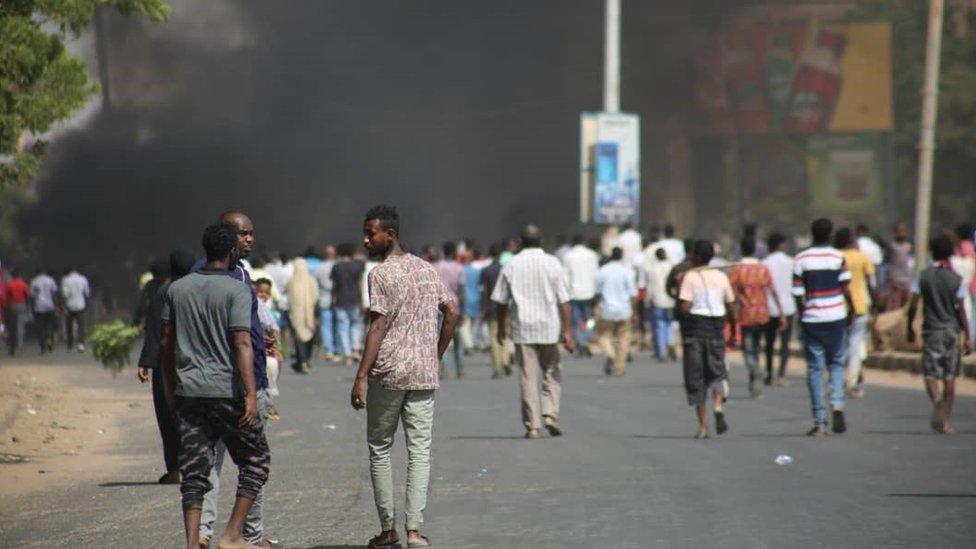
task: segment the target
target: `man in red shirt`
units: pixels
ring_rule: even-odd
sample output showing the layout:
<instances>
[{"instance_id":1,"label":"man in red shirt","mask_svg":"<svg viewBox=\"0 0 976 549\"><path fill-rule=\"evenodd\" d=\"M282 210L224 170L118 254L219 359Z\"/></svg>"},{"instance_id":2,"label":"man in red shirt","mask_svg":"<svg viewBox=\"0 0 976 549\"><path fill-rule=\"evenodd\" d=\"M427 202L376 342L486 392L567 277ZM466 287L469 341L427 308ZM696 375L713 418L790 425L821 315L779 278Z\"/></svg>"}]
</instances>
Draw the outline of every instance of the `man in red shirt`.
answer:
<instances>
[{"instance_id":1,"label":"man in red shirt","mask_svg":"<svg viewBox=\"0 0 976 549\"><path fill-rule=\"evenodd\" d=\"M26 282L20 277L16 269L11 269L12 278L5 286L4 290L5 314L5 321L8 331L8 347L10 355L13 356L23 348L23 341L27 316L27 307L29 292L29 288Z\"/></svg>"}]
</instances>

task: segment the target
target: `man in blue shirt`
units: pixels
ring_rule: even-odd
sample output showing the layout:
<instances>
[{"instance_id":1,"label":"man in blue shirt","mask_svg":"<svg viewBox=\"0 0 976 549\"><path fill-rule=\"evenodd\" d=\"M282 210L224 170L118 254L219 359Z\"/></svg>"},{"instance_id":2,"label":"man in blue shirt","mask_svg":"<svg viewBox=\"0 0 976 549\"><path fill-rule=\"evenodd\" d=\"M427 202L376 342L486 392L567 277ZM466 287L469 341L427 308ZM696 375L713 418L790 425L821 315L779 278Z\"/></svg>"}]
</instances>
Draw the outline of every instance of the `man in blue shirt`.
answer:
<instances>
[{"instance_id":1,"label":"man in blue shirt","mask_svg":"<svg viewBox=\"0 0 976 549\"><path fill-rule=\"evenodd\" d=\"M597 275L595 305L599 310L599 320L597 328L598 341L606 357L605 374L610 375L621 376L624 372L632 338L631 327L636 317L636 302L637 290L634 270L623 263L623 250L617 247L612 250L611 261L600 268Z\"/></svg>"}]
</instances>

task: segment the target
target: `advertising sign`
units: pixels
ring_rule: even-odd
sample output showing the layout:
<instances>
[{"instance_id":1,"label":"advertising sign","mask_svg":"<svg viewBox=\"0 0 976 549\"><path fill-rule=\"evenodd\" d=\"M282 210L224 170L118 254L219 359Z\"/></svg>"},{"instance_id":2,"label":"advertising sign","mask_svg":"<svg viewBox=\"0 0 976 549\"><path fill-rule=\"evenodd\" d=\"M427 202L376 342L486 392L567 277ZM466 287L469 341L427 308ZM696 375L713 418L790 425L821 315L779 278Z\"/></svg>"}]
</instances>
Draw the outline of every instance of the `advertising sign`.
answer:
<instances>
[{"instance_id":1,"label":"advertising sign","mask_svg":"<svg viewBox=\"0 0 976 549\"><path fill-rule=\"evenodd\" d=\"M857 134L818 136L812 139L808 146L807 170L809 177L811 204L811 213L815 215L874 212L883 210L882 165L881 139L879 134L861 133Z\"/></svg>"},{"instance_id":2,"label":"advertising sign","mask_svg":"<svg viewBox=\"0 0 976 549\"><path fill-rule=\"evenodd\" d=\"M580 176L581 205L580 216L581 221L603 224L621 224L629 222L636 225L639 220L640 186L639 117L633 114L583 113L581 119L580 153L581 157Z\"/></svg>"}]
</instances>

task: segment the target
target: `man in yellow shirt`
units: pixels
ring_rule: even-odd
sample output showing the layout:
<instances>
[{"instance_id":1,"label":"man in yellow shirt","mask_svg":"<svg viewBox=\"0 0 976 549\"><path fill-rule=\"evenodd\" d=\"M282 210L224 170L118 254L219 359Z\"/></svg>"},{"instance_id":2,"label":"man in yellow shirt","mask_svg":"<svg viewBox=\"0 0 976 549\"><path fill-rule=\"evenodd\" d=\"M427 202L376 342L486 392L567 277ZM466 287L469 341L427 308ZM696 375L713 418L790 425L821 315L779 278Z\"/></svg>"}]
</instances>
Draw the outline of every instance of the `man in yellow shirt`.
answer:
<instances>
[{"instance_id":1,"label":"man in yellow shirt","mask_svg":"<svg viewBox=\"0 0 976 549\"><path fill-rule=\"evenodd\" d=\"M854 319L848 330L848 343L847 372L845 386L848 396L859 398L863 396L863 389L861 385L861 367L867 353L866 343L870 320L870 313L875 272L874 264L860 251L849 227L844 227L835 232L835 247L842 251L846 266L851 275L849 286L854 308Z\"/></svg>"}]
</instances>

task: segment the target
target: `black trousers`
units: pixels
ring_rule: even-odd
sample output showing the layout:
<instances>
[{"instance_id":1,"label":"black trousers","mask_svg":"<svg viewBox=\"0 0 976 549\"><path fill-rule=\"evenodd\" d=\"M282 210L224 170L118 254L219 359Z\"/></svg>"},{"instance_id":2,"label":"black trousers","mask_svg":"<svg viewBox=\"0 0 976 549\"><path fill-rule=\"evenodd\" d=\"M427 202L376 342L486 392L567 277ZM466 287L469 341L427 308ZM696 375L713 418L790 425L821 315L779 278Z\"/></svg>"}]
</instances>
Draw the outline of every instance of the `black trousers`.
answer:
<instances>
[{"instance_id":1,"label":"black trousers","mask_svg":"<svg viewBox=\"0 0 976 549\"><path fill-rule=\"evenodd\" d=\"M179 456L180 438L174 413L170 408L166 400L162 371L161 367L152 368L152 390L155 413L163 448L164 460L167 472L179 471Z\"/></svg>"},{"instance_id":2,"label":"black trousers","mask_svg":"<svg viewBox=\"0 0 976 549\"><path fill-rule=\"evenodd\" d=\"M780 341L780 346L779 353L780 363L778 373L778 377L784 377L786 372L788 357L789 359L789 345L791 340L793 327L793 314L787 317L787 324L785 329L779 331L780 317L771 317L765 328L765 351L767 378L771 378L773 375L774 348L778 334Z\"/></svg>"},{"instance_id":3,"label":"black trousers","mask_svg":"<svg viewBox=\"0 0 976 549\"><path fill-rule=\"evenodd\" d=\"M41 352L53 350L54 339L57 328L57 319L54 312L34 312L34 319L37 331Z\"/></svg>"},{"instance_id":4,"label":"black trousers","mask_svg":"<svg viewBox=\"0 0 976 549\"><path fill-rule=\"evenodd\" d=\"M75 344L83 344L85 340L85 310L79 311L69 311L67 318L66 335L68 348L74 347Z\"/></svg>"}]
</instances>

